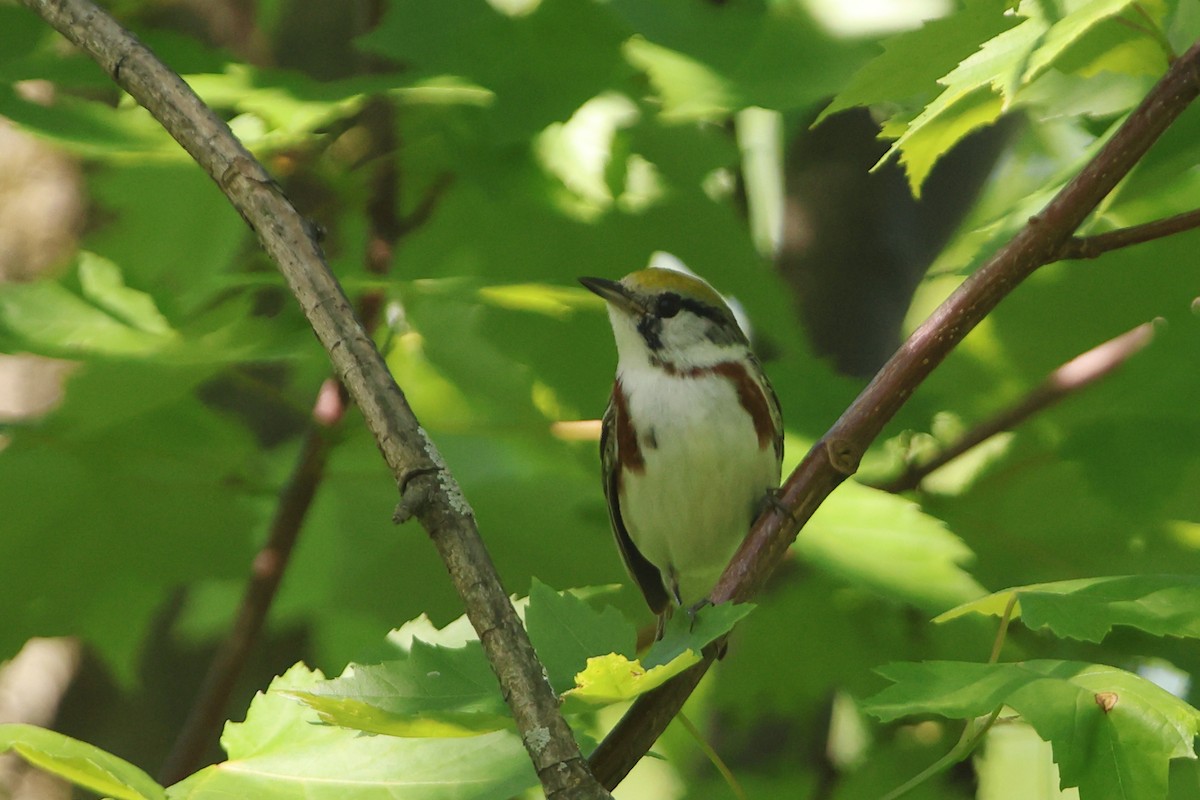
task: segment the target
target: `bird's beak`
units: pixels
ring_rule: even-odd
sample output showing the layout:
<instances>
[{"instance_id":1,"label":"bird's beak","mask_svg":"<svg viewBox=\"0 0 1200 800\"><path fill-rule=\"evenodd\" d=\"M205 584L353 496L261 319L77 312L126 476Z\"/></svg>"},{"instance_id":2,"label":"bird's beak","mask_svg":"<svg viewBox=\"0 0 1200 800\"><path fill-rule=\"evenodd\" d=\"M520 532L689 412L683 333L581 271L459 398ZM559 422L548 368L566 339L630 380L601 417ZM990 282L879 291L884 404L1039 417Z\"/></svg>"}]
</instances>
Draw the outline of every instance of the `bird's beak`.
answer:
<instances>
[{"instance_id":1,"label":"bird's beak","mask_svg":"<svg viewBox=\"0 0 1200 800\"><path fill-rule=\"evenodd\" d=\"M596 294L615 307L632 315L641 315L646 311L645 306L632 292L619 282L607 279L590 277L580 277L579 281L584 287Z\"/></svg>"}]
</instances>

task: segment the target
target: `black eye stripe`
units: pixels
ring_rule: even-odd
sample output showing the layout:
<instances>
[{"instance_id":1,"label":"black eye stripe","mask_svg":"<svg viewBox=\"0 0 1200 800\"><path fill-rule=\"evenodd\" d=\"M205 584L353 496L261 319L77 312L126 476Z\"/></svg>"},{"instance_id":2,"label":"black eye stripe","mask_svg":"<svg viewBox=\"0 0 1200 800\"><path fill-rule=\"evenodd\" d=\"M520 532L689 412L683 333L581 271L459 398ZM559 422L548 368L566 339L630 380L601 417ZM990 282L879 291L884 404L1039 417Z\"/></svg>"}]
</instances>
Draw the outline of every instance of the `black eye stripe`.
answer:
<instances>
[{"instance_id":1,"label":"black eye stripe","mask_svg":"<svg viewBox=\"0 0 1200 800\"><path fill-rule=\"evenodd\" d=\"M655 299L652 307L640 317L637 323L637 329L649 349L654 352L660 351L664 345L662 337L664 326L664 320L676 317L680 311L686 310L696 317L710 322L704 335L708 340L719 344L744 343L744 337L734 318L726 309L708 304L696 299L682 296L674 292L664 292Z\"/></svg>"},{"instance_id":2,"label":"black eye stripe","mask_svg":"<svg viewBox=\"0 0 1200 800\"><path fill-rule=\"evenodd\" d=\"M719 324L727 324L732 321L720 309L693 299L681 299L680 303L681 307L700 317L707 319Z\"/></svg>"}]
</instances>

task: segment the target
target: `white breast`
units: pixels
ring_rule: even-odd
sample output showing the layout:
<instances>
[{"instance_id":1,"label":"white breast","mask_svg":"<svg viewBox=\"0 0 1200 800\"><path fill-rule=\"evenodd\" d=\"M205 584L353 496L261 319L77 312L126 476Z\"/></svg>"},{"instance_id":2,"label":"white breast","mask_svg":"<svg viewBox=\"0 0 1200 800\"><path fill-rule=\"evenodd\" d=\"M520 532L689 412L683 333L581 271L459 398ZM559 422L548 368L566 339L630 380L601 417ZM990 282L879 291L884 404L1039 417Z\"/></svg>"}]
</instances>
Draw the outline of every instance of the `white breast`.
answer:
<instances>
[{"instance_id":1,"label":"white breast","mask_svg":"<svg viewBox=\"0 0 1200 800\"><path fill-rule=\"evenodd\" d=\"M779 484L779 469L773 447L760 448L752 419L739 402L735 386L726 378L709 374L694 378L673 376L654 367L625 371L620 375L645 465L644 473L627 472L623 475L621 495L622 516L631 538L642 554L663 573L664 583L685 607L706 597L747 532L766 492Z\"/></svg>"}]
</instances>

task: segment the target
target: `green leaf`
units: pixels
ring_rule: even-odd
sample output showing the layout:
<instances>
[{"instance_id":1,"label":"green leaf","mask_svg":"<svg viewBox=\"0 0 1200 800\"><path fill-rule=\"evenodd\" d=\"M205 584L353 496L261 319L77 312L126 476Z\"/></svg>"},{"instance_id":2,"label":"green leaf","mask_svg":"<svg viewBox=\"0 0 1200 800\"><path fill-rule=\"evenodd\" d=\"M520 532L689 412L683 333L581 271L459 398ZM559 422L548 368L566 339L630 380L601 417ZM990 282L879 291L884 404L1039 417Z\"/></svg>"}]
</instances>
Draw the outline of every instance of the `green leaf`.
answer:
<instances>
[{"instance_id":1,"label":"green leaf","mask_svg":"<svg viewBox=\"0 0 1200 800\"><path fill-rule=\"evenodd\" d=\"M974 559L971 550L940 521L922 512L917 505L906 499L852 482L847 482L816 512L794 545L803 557L818 567L877 593L936 612L977 597L986 591L960 566Z\"/></svg>"},{"instance_id":2,"label":"green leaf","mask_svg":"<svg viewBox=\"0 0 1200 800\"><path fill-rule=\"evenodd\" d=\"M93 792L120 800L161 800L167 796L164 789L139 768L99 748L56 732L26 724L0 724L0 754L12 750L33 765Z\"/></svg>"},{"instance_id":3,"label":"green leaf","mask_svg":"<svg viewBox=\"0 0 1200 800\"><path fill-rule=\"evenodd\" d=\"M572 592L558 593L534 579L530 593L530 599L525 618L529 636L556 690L561 691L575 685L575 676L586 667L590 657L610 653L633 656L636 646L636 629L613 608L607 606L599 613Z\"/></svg>"},{"instance_id":4,"label":"green leaf","mask_svg":"<svg viewBox=\"0 0 1200 800\"><path fill-rule=\"evenodd\" d=\"M641 660L647 669L669 663L686 652L698 652L719 637L731 631L735 624L750 614L755 608L754 604L723 603L715 606L707 605L694 611L684 610L676 611L667 623L661 639L655 641Z\"/></svg>"},{"instance_id":5,"label":"green leaf","mask_svg":"<svg viewBox=\"0 0 1200 800\"><path fill-rule=\"evenodd\" d=\"M4 71L0 73L6 83L12 80L12 64L19 64L37 51L48 32L48 28L35 14L24 8L14 5L2 5L0 9L0 66Z\"/></svg>"},{"instance_id":6,"label":"green leaf","mask_svg":"<svg viewBox=\"0 0 1200 800\"><path fill-rule=\"evenodd\" d=\"M181 321L229 296L231 273L248 271L245 249L249 238L245 223L205 173L193 163L163 163L151 158L98 167L89 173L89 189L94 204L106 218L120 219L120 223L101 227L87 238L88 249L119 265L127 283L151 294L167 318ZM270 322L277 328L288 318L275 314ZM282 285L276 276L274 285Z\"/></svg>"},{"instance_id":7,"label":"green leaf","mask_svg":"<svg viewBox=\"0 0 1200 800\"><path fill-rule=\"evenodd\" d=\"M564 714L580 713L590 708L595 708L629 701L664 684L668 680L700 662L701 656L695 651L687 650L668 662L646 669L639 660L632 660L615 653L588 659L587 668L576 677L576 687L563 693Z\"/></svg>"},{"instance_id":8,"label":"green leaf","mask_svg":"<svg viewBox=\"0 0 1200 800\"><path fill-rule=\"evenodd\" d=\"M1053 750L1049 743L1042 741L1030 726L1015 719L993 727L987 731L986 745L974 754L972 761L977 781L977 798L1020 798L1024 800L1078 800L1077 791L1060 791L1060 778L1058 769L1053 763Z\"/></svg>"},{"instance_id":9,"label":"green leaf","mask_svg":"<svg viewBox=\"0 0 1200 800\"><path fill-rule=\"evenodd\" d=\"M653 0L616 0L608 4L636 33L621 46L625 59L648 77L661 102L663 120L676 121L722 119L741 108L752 106L781 110L805 108L837 90L842 79L857 62L857 48L833 40L816 25L807 11L793 3L729 4L720 6Z\"/></svg>"},{"instance_id":10,"label":"green leaf","mask_svg":"<svg viewBox=\"0 0 1200 800\"><path fill-rule=\"evenodd\" d=\"M319 724L317 714L291 698L297 693L309 692L322 684L322 675L297 664L253 700L244 723L228 723L221 741L229 760L206 768L167 790L172 800L222 800L233 796L280 800L302 796L315 800L452 800L501 800L517 795L538 782L516 733L498 732L465 738L406 738L366 735L351 729Z\"/></svg>"},{"instance_id":11,"label":"green leaf","mask_svg":"<svg viewBox=\"0 0 1200 800\"><path fill-rule=\"evenodd\" d=\"M1139 676L1108 666L1074 662L1045 660L1011 664L980 664L959 662L893 663L878 671L894 683L870 699L865 710L885 721L913 714L933 714L956 719L980 717L1003 705L1016 709L1053 748L1063 787L1078 786L1082 798L1120 797L1124 800L1160 800L1166 795L1169 760L1194 757L1193 740L1200 731L1200 711Z\"/></svg>"},{"instance_id":12,"label":"green leaf","mask_svg":"<svg viewBox=\"0 0 1200 800\"><path fill-rule=\"evenodd\" d=\"M649 41L639 35L631 38L623 45L623 54L632 66L646 73L654 83L662 101L664 119L675 121L693 121L723 117L741 105L735 89L724 77L700 60Z\"/></svg>"},{"instance_id":13,"label":"green leaf","mask_svg":"<svg viewBox=\"0 0 1200 800\"><path fill-rule=\"evenodd\" d=\"M0 83L0 113L33 134L78 155L91 158L120 159L153 157L159 160L183 164L188 156L143 107L132 105L115 108L110 105L64 94L50 107L26 100L10 85Z\"/></svg>"},{"instance_id":14,"label":"green leaf","mask_svg":"<svg viewBox=\"0 0 1200 800\"><path fill-rule=\"evenodd\" d=\"M901 102L909 98L931 99L937 92L937 80L950 72L979 46L980 42L991 39L1014 25L1017 18L1002 13L1005 3L1001 0L972 0L959 10L943 18L926 22L921 28L894 36L883 43L883 52L860 69L822 112L813 125L818 124L830 115L852 107Z\"/></svg>"},{"instance_id":15,"label":"green leaf","mask_svg":"<svg viewBox=\"0 0 1200 800\"><path fill-rule=\"evenodd\" d=\"M486 107L494 100L491 91L451 77L412 81L401 75L368 75L335 81L318 81L297 72L259 68L244 64L228 64L223 72L187 76L188 83L206 103L217 109L229 109L245 116L232 122L244 144L259 151L272 151L309 141L310 135L338 120L356 114L372 95L387 94L404 104L461 105Z\"/></svg>"},{"instance_id":16,"label":"green leaf","mask_svg":"<svg viewBox=\"0 0 1200 800\"><path fill-rule=\"evenodd\" d=\"M1048 628L1059 636L1095 642L1101 642L1115 625L1134 627L1158 636L1200 637L1200 617L1195 612L1200 606L1200 577L1183 575L1132 575L1125 576L1090 578L1009 588L943 613L935 621L942 622L972 613L1000 617L1010 602L1016 600L1012 616L1022 618L1026 626L1034 630Z\"/></svg>"},{"instance_id":17,"label":"green leaf","mask_svg":"<svg viewBox=\"0 0 1200 800\"><path fill-rule=\"evenodd\" d=\"M375 703L384 695L369 696L365 701L342 696L330 696L312 692L288 692L288 696L293 697L315 711L323 723L368 733L407 738L449 738L474 736L513 728L512 718L500 713L414 710L408 713L397 713L385 710ZM386 676L376 675L373 679L387 683ZM387 685L386 690L391 691L394 687Z\"/></svg>"},{"instance_id":18,"label":"green leaf","mask_svg":"<svg viewBox=\"0 0 1200 800\"><path fill-rule=\"evenodd\" d=\"M1042 33L1036 48L1028 56L1028 62L1021 76L1021 84L1028 84L1043 73L1073 45L1081 41L1088 32L1100 22L1121 12L1132 4L1132 0L1087 0L1082 2L1064 4L1069 11L1061 18L1053 21L1049 28ZM1026 1L1018 11L1026 13L1034 4ZM1007 98L1011 98L1013 92L1005 92Z\"/></svg>"},{"instance_id":19,"label":"green leaf","mask_svg":"<svg viewBox=\"0 0 1200 800\"><path fill-rule=\"evenodd\" d=\"M1065 3L1065 13L1061 13L1046 3L1027 0L1018 9L1024 21L984 42L979 49L938 81L945 89L923 111L897 131L898 137L879 163L883 163L894 155L901 154L913 193L919 195L920 188L938 157L971 131L994 120L1012 105L1019 91L1045 73L1067 50L1099 23L1123 11L1132 0L1090 0L1080 3Z\"/></svg>"},{"instance_id":20,"label":"green leaf","mask_svg":"<svg viewBox=\"0 0 1200 800\"><path fill-rule=\"evenodd\" d=\"M10 283L0 286L0 331L13 338L19 349L50 355L149 356L173 344L178 338L148 295L126 287L116 265L90 254L84 254L78 263L83 299L58 282L47 280L23 284Z\"/></svg>"},{"instance_id":21,"label":"green leaf","mask_svg":"<svg viewBox=\"0 0 1200 800\"><path fill-rule=\"evenodd\" d=\"M375 665L350 665L342 676L290 694L318 712L323 722L367 732L407 737L464 737L513 727L511 720L481 646L464 617L439 631L422 616L393 633L388 639L405 651L404 657ZM554 686L560 690L575 686L575 675L584 670L593 656L616 652L633 654L637 632L611 607L598 612L573 593L560 594L535 580L527 606L521 600L531 638Z\"/></svg>"},{"instance_id":22,"label":"green leaf","mask_svg":"<svg viewBox=\"0 0 1200 800\"><path fill-rule=\"evenodd\" d=\"M904 165L914 197L920 197L920 188L940 158L971 132L995 122L1003 112L1003 100L984 86L955 97L950 105L927 117L924 113L910 124L888 153L899 152L899 160ZM876 166L883 164L889 156L885 155Z\"/></svg>"},{"instance_id":23,"label":"green leaf","mask_svg":"<svg viewBox=\"0 0 1200 800\"><path fill-rule=\"evenodd\" d=\"M561 0L540 4L528 13L510 15L483 0L463 0L453 3L428 3L417 0L392 0L382 21L358 41L363 48L407 65L417 80L453 76L494 93L495 101L489 108L486 117L496 125L490 132L504 141L522 139L550 123L565 119L583 102L602 91L619 67L619 43L625 34L605 5L581 0Z\"/></svg>"},{"instance_id":24,"label":"green leaf","mask_svg":"<svg viewBox=\"0 0 1200 800\"><path fill-rule=\"evenodd\" d=\"M251 532L266 519L274 489L266 475L274 459L260 454L241 426L204 406L192 394L209 373L194 366L172 368L144 360L89 363L74 370L63 406L36 426L17 430L0 458L0 505L4 510L4 558L0 558L0 607L5 608L6 622L0 626L0 658L16 652L29 636L75 635L91 644L120 681L132 682L150 619L180 587L200 578L242 578L253 553Z\"/></svg>"},{"instance_id":25,"label":"green leaf","mask_svg":"<svg viewBox=\"0 0 1200 800\"><path fill-rule=\"evenodd\" d=\"M467 736L511 727L511 722L494 676L477 640L469 641L459 647L442 647L414 639L405 657L375 665L350 665L339 678L316 684L311 690L289 693L318 712L322 722L368 732L410 737Z\"/></svg>"},{"instance_id":26,"label":"green leaf","mask_svg":"<svg viewBox=\"0 0 1200 800\"><path fill-rule=\"evenodd\" d=\"M164 335L173 333L170 324L159 311L153 298L148 294L126 286L121 271L115 263L94 254L84 251L79 254L78 272L83 296L131 327L148 333Z\"/></svg>"}]
</instances>

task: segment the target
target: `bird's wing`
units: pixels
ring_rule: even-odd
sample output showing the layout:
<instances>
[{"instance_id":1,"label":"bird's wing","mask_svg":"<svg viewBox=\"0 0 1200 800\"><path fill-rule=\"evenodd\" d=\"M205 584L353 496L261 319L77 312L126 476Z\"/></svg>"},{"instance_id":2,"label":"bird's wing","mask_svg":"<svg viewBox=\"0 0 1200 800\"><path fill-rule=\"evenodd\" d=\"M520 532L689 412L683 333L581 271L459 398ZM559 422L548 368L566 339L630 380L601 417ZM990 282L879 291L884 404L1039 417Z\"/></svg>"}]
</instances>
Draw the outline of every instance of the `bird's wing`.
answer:
<instances>
[{"instance_id":1,"label":"bird's wing","mask_svg":"<svg viewBox=\"0 0 1200 800\"><path fill-rule=\"evenodd\" d=\"M618 547L628 571L638 586L654 614L662 614L668 607L669 599L663 583L660 570L645 558L636 547L623 522L620 504L620 490L621 472L618 460L617 415L623 413L624 403L615 402L615 397L609 404L603 417L601 439L602 474L612 527ZM614 384L614 394L621 391L619 384Z\"/></svg>"},{"instance_id":2,"label":"bird's wing","mask_svg":"<svg viewBox=\"0 0 1200 800\"><path fill-rule=\"evenodd\" d=\"M755 355L751 353L749 357L757 367L757 373L759 386L766 400L775 434L773 442L777 461L781 468L784 448L784 432L781 407L776 393Z\"/></svg>"}]
</instances>

